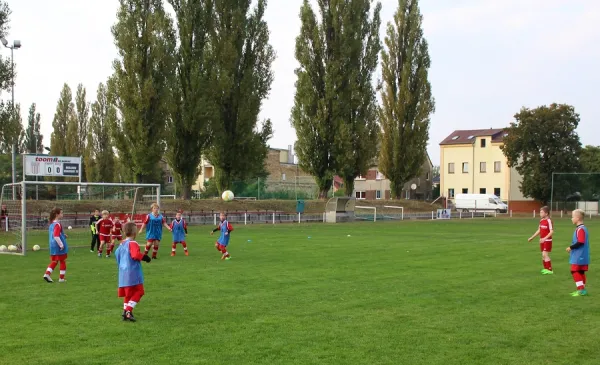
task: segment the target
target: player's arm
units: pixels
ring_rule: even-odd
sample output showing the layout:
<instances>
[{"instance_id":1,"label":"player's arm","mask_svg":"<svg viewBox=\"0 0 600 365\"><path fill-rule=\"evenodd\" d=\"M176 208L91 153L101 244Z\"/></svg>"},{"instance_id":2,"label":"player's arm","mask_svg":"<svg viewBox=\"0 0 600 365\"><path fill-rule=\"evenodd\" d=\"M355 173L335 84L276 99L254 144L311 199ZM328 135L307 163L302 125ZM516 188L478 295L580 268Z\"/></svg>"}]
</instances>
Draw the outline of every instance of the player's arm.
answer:
<instances>
[{"instance_id":1,"label":"player's arm","mask_svg":"<svg viewBox=\"0 0 600 365\"><path fill-rule=\"evenodd\" d=\"M531 241L540 234L540 229L538 228L536 232L527 240L530 241Z\"/></svg>"},{"instance_id":2,"label":"player's arm","mask_svg":"<svg viewBox=\"0 0 600 365\"><path fill-rule=\"evenodd\" d=\"M212 230L211 235L220 230L220 223L216 228Z\"/></svg>"},{"instance_id":3,"label":"player's arm","mask_svg":"<svg viewBox=\"0 0 600 365\"><path fill-rule=\"evenodd\" d=\"M585 245L586 238L586 234L584 230L582 229L578 229L577 232L576 237L577 235L577 242L573 244L569 247L569 250L572 250L577 249Z\"/></svg>"},{"instance_id":4,"label":"player's arm","mask_svg":"<svg viewBox=\"0 0 600 365\"><path fill-rule=\"evenodd\" d=\"M139 246L136 242L131 242L131 240L129 244L130 256L133 260L140 261L150 262L151 260L149 256L141 253Z\"/></svg>"},{"instance_id":5,"label":"player's arm","mask_svg":"<svg viewBox=\"0 0 600 365\"><path fill-rule=\"evenodd\" d=\"M141 234L149 221L149 216L147 215L142 223L141 228L140 226L139 233L137 234Z\"/></svg>"},{"instance_id":6,"label":"player's arm","mask_svg":"<svg viewBox=\"0 0 600 365\"><path fill-rule=\"evenodd\" d=\"M187 225L187 224L184 220L183 225L184 231L186 235L188 234Z\"/></svg>"},{"instance_id":7,"label":"player's arm","mask_svg":"<svg viewBox=\"0 0 600 365\"><path fill-rule=\"evenodd\" d=\"M58 245L61 251L62 250L64 249L64 244L61 239L60 236L62 230L61 226L57 224L57 225L54 226L53 233L53 238Z\"/></svg>"},{"instance_id":8,"label":"player's arm","mask_svg":"<svg viewBox=\"0 0 600 365\"><path fill-rule=\"evenodd\" d=\"M163 227L164 227L170 231L172 231L171 225L170 227L168 224L167 224L165 219L163 217Z\"/></svg>"},{"instance_id":9,"label":"player's arm","mask_svg":"<svg viewBox=\"0 0 600 365\"><path fill-rule=\"evenodd\" d=\"M90 228L93 234L96 234L97 228L96 223L98 222L93 218L95 217L90 217Z\"/></svg>"}]
</instances>

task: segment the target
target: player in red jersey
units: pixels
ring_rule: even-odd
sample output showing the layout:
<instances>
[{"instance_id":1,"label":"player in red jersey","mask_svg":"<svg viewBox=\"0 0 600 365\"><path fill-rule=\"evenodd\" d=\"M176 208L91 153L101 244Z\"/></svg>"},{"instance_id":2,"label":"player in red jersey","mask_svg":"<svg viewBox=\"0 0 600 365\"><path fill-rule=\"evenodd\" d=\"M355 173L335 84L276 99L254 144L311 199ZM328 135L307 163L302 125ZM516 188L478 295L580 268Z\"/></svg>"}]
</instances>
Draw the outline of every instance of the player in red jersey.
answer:
<instances>
[{"instance_id":1,"label":"player in red jersey","mask_svg":"<svg viewBox=\"0 0 600 365\"><path fill-rule=\"evenodd\" d=\"M120 220L119 216L115 216L113 220L113 227L111 232L112 236L112 239L109 247L107 251L107 257L109 257L113 251L114 250L115 242L120 243L121 240L122 242L122 224Z\"/></svg>"},{"instance_id":2,"label":"player in red jersey","mask_svg":"<svg viewBox=\"0 0 600 365\"><path fill-rule=\"evenodd\" d=\"M553 223L550 217L550 212L549 207L545 206L540 209L540 218L541 218L538 229L528 240L530 242L537 236L539 235L540 250L542 251L543 265L544 268L540 272L545 275L553 274L553 271L549 254L552 250Z\"/></svg>"},{"instance_id":3,"label":"player in red jersey","mask_svg":"<svg viewBox=\"0 0 600 365\"><path fill-rule=\"evenodd\" d=\"M112 242L112 235L113 223L109 216L109 212L106 210L102 210L102 217L96 224L97 229L95 230L99 233L100 244L98 252L98 257L101 258L105 244L107 245L107 253L106 257L110 257L110 253L108 245Z\"/></svg>"}]
</instances>

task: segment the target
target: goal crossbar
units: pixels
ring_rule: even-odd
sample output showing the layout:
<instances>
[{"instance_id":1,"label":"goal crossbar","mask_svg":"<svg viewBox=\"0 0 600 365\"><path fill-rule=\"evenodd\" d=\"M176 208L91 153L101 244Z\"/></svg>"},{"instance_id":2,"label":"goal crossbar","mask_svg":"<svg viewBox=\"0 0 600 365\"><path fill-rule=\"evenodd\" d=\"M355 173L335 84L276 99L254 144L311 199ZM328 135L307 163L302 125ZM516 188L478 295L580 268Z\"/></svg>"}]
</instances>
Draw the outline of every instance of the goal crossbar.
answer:
<instances>
[{"instance_id":1,"label":"goal crossbar","mask_svg":"<svg viewBox=\"0 0 600 365\"><path fill-rule=\"evenodd\" d=\"M374 212L374 222L376 222L377 216L377 209L376 207L364 206L355 206L355 208L363 209L367 209L375 211Z\"/></svg>"},{"instance_id":2,"label":"goal crossbar","mask_svg":"<svg viewBox=\"0 0 600 365\"><path fill-rule=\"evenodd\" d=\"M132 183L110 183L88 182L69 182L47 181L20 181L22 182L5 184L1 187L2 191L0 195L0 205L4 203L4 188L21 187L21 197L16 201L20 200L21 212L21 251L19 254L25 255L27 251L27 186L40 186L47 185L62 186L95 187L113 187L136 188L136 196L139 188L151 188L156 189L156 203L160 205L161 189L160 184ZM135 209L135 203L136 199L134 197L134 207L132 213L133 216Z\"/></svg>"}]
</instances>

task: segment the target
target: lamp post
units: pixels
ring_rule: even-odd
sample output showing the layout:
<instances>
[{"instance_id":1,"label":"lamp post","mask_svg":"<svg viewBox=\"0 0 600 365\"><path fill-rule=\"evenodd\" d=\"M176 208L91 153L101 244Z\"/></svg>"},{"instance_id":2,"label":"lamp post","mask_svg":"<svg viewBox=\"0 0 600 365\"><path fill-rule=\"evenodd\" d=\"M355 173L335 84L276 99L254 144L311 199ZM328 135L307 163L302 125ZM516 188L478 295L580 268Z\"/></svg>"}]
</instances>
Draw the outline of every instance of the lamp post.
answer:
<instances>
[{"instance_id":1,"label":"lamp post","mask_svg":"<svg viewBox=\"0 0 600 365\"><path fill-rule=\"evenodd\" d=\"M3 36L0 39L3 45L11 50L11 81L12 101L11 110L14 116L15 101L14 98L14 50L21 48L21 42L18 40L14 40L12 45L9 45L7 40ZM12 183L15 184L16 182L16 141L13 141L12 148ZM16 192L14 184L12 190L12 199L16 201Z\"/></svg>"}]
</instances>

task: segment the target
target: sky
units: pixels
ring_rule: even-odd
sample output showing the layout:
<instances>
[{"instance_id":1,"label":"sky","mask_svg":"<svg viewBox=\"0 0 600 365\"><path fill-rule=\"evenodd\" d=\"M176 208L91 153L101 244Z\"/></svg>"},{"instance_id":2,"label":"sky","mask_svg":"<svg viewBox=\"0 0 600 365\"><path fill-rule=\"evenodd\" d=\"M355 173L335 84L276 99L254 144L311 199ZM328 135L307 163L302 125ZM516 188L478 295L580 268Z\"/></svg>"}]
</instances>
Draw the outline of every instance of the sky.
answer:
<instances>
[{"instance_id":1,"label":"sky","mask_svg":"<svg viewBox=\"0 0 600 365\"><path fill-rule=\"evenodd\" d=\"M456 129L478 129L506 127L522 107L532 108L557 102L572 104L582 119L578 130L583 144L600 145L600 112L598 108L600 77L600 0L421 0L420 5L424 20L424 33L428 42L432 64L429 75L437 110L432 114L428 152L433 163L438 165L440 158L439 143ZM30 104L35 102L40 113L45 146L49 146L54 113L63 83L69 84L74 92L80 82L86 87L89 101L94 101L98 84L105 81L112 73L112 62L117 56L110 28L115 23L118 0L7 0L12 12L8 41L21 40L22 48L14 52L17 74L15 89L15 102L20 103L25 124ZM289 121L295 90L295 69L294 44L301 25L298 16L302 0L269 0L265 17L271 33L270 41L278 55L273 66L274 80L269 98L263 104L260 119L270 118L274 126L274 136L269 143L273 148L286 148L295 142L296 134ZM399 0L382 0L382 40L385 35L385 24L392 20ZM4 48L0 50L3 57L10 57L10 50ZM0 97L8 100L11 94L4 92Z\"/></svg>"}]
</instances>

